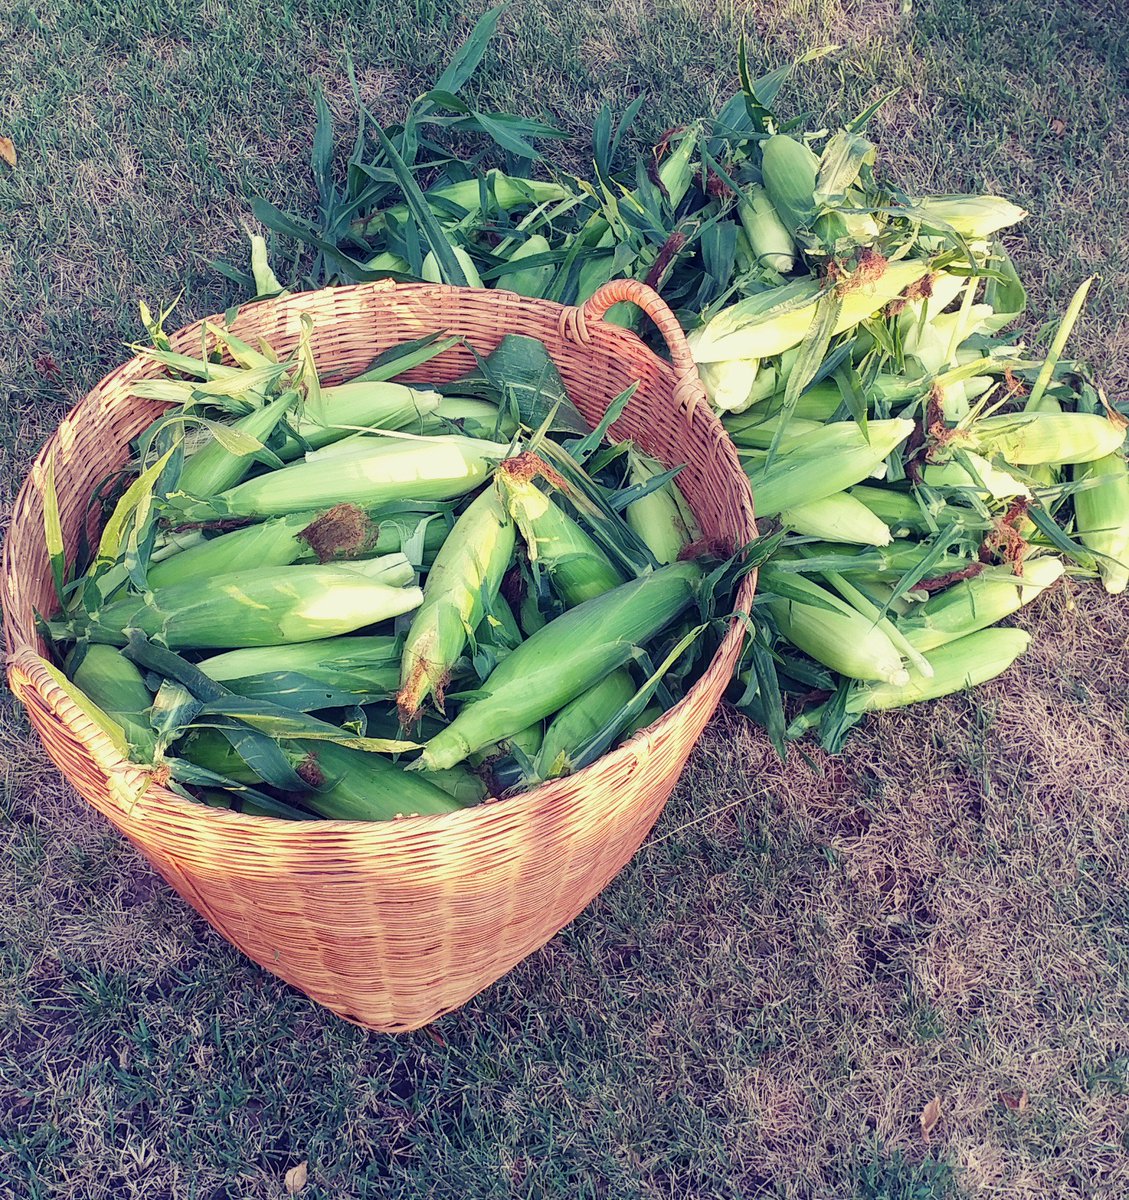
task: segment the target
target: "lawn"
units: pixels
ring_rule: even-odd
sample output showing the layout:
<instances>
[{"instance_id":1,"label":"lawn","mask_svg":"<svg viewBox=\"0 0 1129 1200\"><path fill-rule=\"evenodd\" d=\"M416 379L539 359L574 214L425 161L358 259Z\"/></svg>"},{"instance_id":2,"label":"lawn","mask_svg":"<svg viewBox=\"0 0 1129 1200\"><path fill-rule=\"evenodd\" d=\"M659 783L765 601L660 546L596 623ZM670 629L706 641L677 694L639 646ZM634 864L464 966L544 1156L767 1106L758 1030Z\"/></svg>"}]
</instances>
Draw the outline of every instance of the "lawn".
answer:
<instances>
[{"instance_id":1,"label":"lawn","mask_svg":"<svg viewBox=\"0 0 1129 1200\"><path fill-rule=\"evenodd\" d=\"M0 902L0 1196L17 1200L260 1200L283 1196L286 1171L308 1162L304 1200L367 1200L374 1197L879 1200L1118 1198L1129 1194L1129 651L1125 602L1078 585L1056 589L1021 618L1038 640L1009 676L968 696L867 722L837 759L813 751L782 764L735 714L720 714L646 847L594 905L536 956L432 1029L394 1039L347 1026L243 959L178 900L136 852L62 784L15 704L3 701ZM310 206L311 81L320 79L344 134L353 113L345 60L352 55L365 103L390 120L438 72L480 8L442 0L119 0L9 0L0 16L0 135L13 138L20 160L0 184L0 499L6 517L35 448L138 333L136 305L183 295L175 325L227 307L236 293L209 261L238 254L252 193L297 212ZM499 106L553 116L580 137L564 152L584 164L584 132L601 103L647 94L640 139L711 108L735 88L737 36L745 29L754 70L830 41L842 49L789 84L788 107L840 121L892 87L902 89L871 125L885 157L908 187L1002 192L1032 211L1010 244L1032 292L1031 337L1040 339L1082 277L1101 275L1072 346L1120 397L1129 371L1129 34L1119 0L920 0L903 13L895 0L572 0L514 0L477 84ZM921 1115L935 1098L940 1116L926 1137Z\"/></svg>"}]
</instances>

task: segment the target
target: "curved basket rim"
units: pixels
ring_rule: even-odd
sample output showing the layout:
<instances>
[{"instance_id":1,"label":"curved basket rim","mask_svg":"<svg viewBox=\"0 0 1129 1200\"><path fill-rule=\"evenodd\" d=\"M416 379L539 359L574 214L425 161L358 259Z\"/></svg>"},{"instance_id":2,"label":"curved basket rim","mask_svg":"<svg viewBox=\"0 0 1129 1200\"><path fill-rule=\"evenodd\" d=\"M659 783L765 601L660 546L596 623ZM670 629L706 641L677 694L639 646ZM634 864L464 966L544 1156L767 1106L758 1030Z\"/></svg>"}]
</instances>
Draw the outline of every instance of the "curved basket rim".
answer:
<instances>
[{"instance_id":1,"label":"curved basket rim","mask_svg":"<svg viewBox=\"0 0 1129 1200\"><path fill-rule=\"evenodd\" d=\"M3 596L6 636L10 638L6 672L10 689L13 670L19 669L59 719L91 753L101 767L136 793L130 812L136 815L153 798L174 815L201 822L232 823L274 835L283 841L316 843L343 837L398 838L402 833L445 825L453 830L466 821L491 819L488 814L552 804L559 795L575 790L590 773L609 764L639 757L638 740L671 721L711 685L723 661L732 655L735 664L745 630L741 614L750 612L758 573L754 569L742 581L726 634L706 668L683 698L660 718L576 773L541 783L525 791L447 813L404 816L388 821L355 821L332 819L298 822L218 808L184 798L164 785L156 773L121 756L105 733L95 727L92 736L83 737L74 721L92 724L46 671L36 641L7 616L7 592ZM324 292L387 293L466 293L477 301L488 300L492 292L443 284L419 284L383 280L340 288L314 289L239 306L241 311L261 305L295 307ZM676 377L671 364L660 358L631 330L598 322L599 334L628 341L634 353L653 357L670 380L673 394ZM150 364L159 378L161 365L138 354L115 367L70 410L64 421L79 415L93 391L112 377ZM18 513L23 493L32 486L34 471L55 449L59 436L58 427L37 452L12 509ZM185 326L169 336L173 345L198 337L205 324L224 322L224 314L215 314ZM741 533L752 538L757 535L751 488L742 471L743 493L741 508L748 527ZM520 297L525 305L562 317L575 310L547 299ZM1 570L7 579L16 567L10 556L10 539L6 539ZM707 409L706 417L721 426L716 416Z\"/></svg>"}]
</instances>

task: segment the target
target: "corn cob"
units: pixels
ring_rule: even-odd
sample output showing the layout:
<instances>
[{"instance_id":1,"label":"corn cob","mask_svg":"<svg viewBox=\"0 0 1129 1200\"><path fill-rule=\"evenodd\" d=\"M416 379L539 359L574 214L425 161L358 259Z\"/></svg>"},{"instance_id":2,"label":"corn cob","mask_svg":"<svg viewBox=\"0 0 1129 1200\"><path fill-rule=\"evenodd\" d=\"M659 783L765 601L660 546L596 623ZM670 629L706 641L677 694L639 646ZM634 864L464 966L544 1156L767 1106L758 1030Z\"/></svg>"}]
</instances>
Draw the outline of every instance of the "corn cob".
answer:
<instances>
[{"instance_id":1,"label":"corn cob","mask_svg":"<svg viewBox=\"0 0 1129 1200\"><path fill-rule=\"evenodd\" d=\"M404 816L449 813L465 807L454 796L428 780L426 774L405 771L402 767L383 756L324 741L299 744L307 756L299 770L306 778L325 782L320 789L299 795L299 801L323 817L342 820L387 820Z\"/></svg>"},{"instance_id":2,"label":"corn cob","mask_svg":"<svg viewBox=\"0 0 1129 1200\"><path fill-rule=\"evenodd\" d=\"M335 689L393 693L399 682L400 652L397 639L391 636L349 636L280 646L241 648L207 658L197 664L200 671L215 681L226 684L279 672L293 672Z\"/></svg>"},{"instance_id":3,"label":"corn cob","mask_svg":"<svg viewBox=\"0 0 1129 1200\"><path fill-rule=\"evenodd\" d=\"M156 740L148 715L153 702L153 698L138 668L113 647L92 643L71 675L74 683L100 709L123 729L133 750L133 757L151 763L155 752Z\"/></svg>"},{"instance_id":4,"label":"corn cob","mask_svg":"<svg viewBox=\"0 0 1129 1200\"><path fill-rule=\"evenodd\" d=\"M364 264L367 271L386 271L392 274L398 274L411 275L410 264L401 256L389 251L385 251L376 255Z\"/></svg>"},{"instance_id":5,"label":"corn cob","mask_svg":"<svg viewBox=\"0 0 1129 1200\"><path fill-rule=\"evenodd\" d=\"M555 273L555 268L551 262L540 266L527 267L517 271L512 271L498 278L496 285L499 289L507 290L528 297L543 297ZM551 248L547 239L542 235L537 234L528 238L511 253L508 260L511 264L531 257L549 252Z\"/></svg>"},{"instance_id":6,"label":"corn cob","mask_svg":"<svg viewBox=\"0 0 1129 1200\"><path fill-rule=\"evenodd\" d=\"M782 511L778 514L781 524L786 528L805 536L820 538L829 541L878 546L888 545L893 538L889 527L867 507L847 492L841 492Z\"/></svg>"},{"instance_id":7,"label":"corn cob","mask_svg":"<svg viewBox=\"0 0 1129 1200\"><path fill-rule=\"evenodd\" d=\"M295 740L281 745L287 760L301 778L310 784L311 791L292 794L292 799L324 818L354 820L386 820L408 815L456 811L464 805L422 773L410 773L383 756L326 741ZM202 729L193 731L178 747L181 757L234 782L251 785L263 782L218 730Z\"/></svg>"},{"instance_id":8,"label":"corn cob","mask_svg":"<svg viewBox=\"0 0 1129 1200\"><path fill-rule=\"evenodd\" d=\"M321 395L330 424L322 424L307 411L297 423L297 437L289 435L277 452L279 458L289 462L303 454L306 446L316 449L338 441L353 432L353 427L361 427L396 430L415 426L420 420L440 409L442 397L438 392L410 387L399 383L362 381L322 388Z\"/></svg>"},{"instance_id":9,"label":"corn cob","mask_svg":"<svg viewBox=\"0 0 1129 1200\"><path fill-rule=\"evenodd\" d=\"M480 698L469 701L449 725L426 743L421 761L425 768L440 769L453 765L482 747L506 737L559 710L625 662L633 647L647 642L688 607L702 573L696 565L684 562L663 567L573 608L539 630L503 660L479 689Z\"/></svg>"},{"instance_id":10,"label":"corn cob","mask_svg":"<svg viewBox=\"0 0 1129 1200\"><path fill-rule=\"evenodd\" d=\"M761 516L774 516L782 511L832 495L860 482L882 467L886 458L913 432L913 421L901 419L868 422L867 437L854 422L839 423L803 436L800 446L787 439L769 467L754 458L746 458L744 465L753 487L756 512Z\"/></svg>"},{"instance_id":11,"label":"corn cob","mask_svg":"<svg viewBox=\"0 0 1129 1200\"><path fill-rule=\"evenodd\" d=\"M1064 571L1064 563L1056 557L1041 557L1027 561L1020 577L1007 568L989 569L936 593L901 624L907 639L919 651L926 652L997 623L1031 601L1060 578Z\"/></svg>"},{"instance_id":12,"label":"corn cob","mask_svg":"<svg viewBox=\"0 0 1129 1200\"><path fill-rule=\"evenodd\" d=\"M468 807L482 802L489 793L486 783L472 771L460 765L443 771L423 772L420 777L447 793L462 807Z\"/></svg>"},{"instance_id":13,"label":"corn cob","mask_svg":"<svg viewBox=\"0 0 1129 1200\"><path fill-rule=\"evenodd\" d=\"M539 720L499 741L491 743L468 756L468 762L474 767L478 767L492 759L509 756L514 753L515 748L532 761L536 758L542 744L544 733L542 722Z\"/></svg>"},{"instance_id":14,"label":"corn cob","mask_svg":"<svg viewBox=\"0 0 1129 1200\"><path fill-rule=\"evenodd\" d=\"M570 607L592 599L623 583L625 578L589 535L532 482L530 458L524 456L501 464L495 478L505 505L518 527L526 544L529 560L546 568L559 597Z\"/></svg>"},{"instance_id":15,"label":"corn cob","mask_svg":"<svg viewBox=\"0 0 1129 1200\"><path fill-rule=\"evenodd\" d=\"M770 597L767 605L781 635L815 660L849 678L904 683L908 678L899 653L887 635L867 618L831 592L803 576L790 574L785 581L771 569L761 569L760 580L761 591ZM786 587L805 596L805 600L791 598L773 590Z\"/></svg>"},{"instance_id":16,"label":"corn cob","mask_svg":"<svg viewBox=\"0 0 1129 1200\"><path fill-rule=\"evenodd\" d=\"M1024 482L1004 469L996 467L986 459L976 453L969 451L963 456L968 464L955 460L934 464L927 464L922 473L923 482L929 487L967 490L983 500L998 500L1030 496L1030 489Z\"/></svg>"},{"instance_id":17,"label":"corn cob","mask_svg":"<svg viewBox=\"0 0 1129 1200\"><path fill-rule=\"evenodd\" d=\"M180 490L194 496L210 496L233 487L244 478L255 462L251 454L239 454L227 449L218 440L212 440L187 457L178 484ZM269 437L297 398L297 393L289 392L241 417L230 425L233 429L262 443Z\"/></svg>"},{"instance_id":18,"label":"corn cob","mask_svg":"<svg viewBox=\"0 0 1129 1200\"><path fill-rule=\"evenodd\" d=\"M852 691L847 700L847 711L854 714L898 708L917 702L933 700L978 686L1006 671L1029 646L1030 633L1016 628L990 628L972 633L937 648L925 656L934 671L928 678L911 669L908 681L900 685L878 683Z\"/></svg>"},{"instance_id":19,"label":"corn cob","mask_svg":"<svg viewBox=\"0 0 1129 1200\"><path fill-rule=\"evenodd\" d=\"M547 202L554 203L570 199L573 195L567 188L555 182L510 176L497 169L491 169L486 174L487 194L493 196L499 208L507 212L522 207L531 207ZM454 205L465 210L471 216L481 214L481 191L479 178L472 178L434 188L424 193L424 198L441 221L451 221L450 206ZM412 217L407 206L402 204L379 210L359 224L363 234L373 234L385 228L389 221L402 225Z\"/></svg>"},{"instance_id":20,"label":"corn cob","mask_svg":"<svg viewBox=\"0 0 1129 1200\"><path fill-rule=\"evenodd\" d=\"M442 710L443 694L453 666L462 653L469 637L497 596L514 551L515 529L494 488L484 490L459 518L439 552L425 582L423 601L413 618L404 646L398 704L404 726L409 725L428 696L433 696Z\"/></svg>"},{"instance_id":21,"label":"corn cob","mask_svg":"<svg viewBox=\"0 0 1129 1200\"><path fill-rule=\"evenodd\" d=\"M185 520L221 515L244 516L270 516L326 508L344 502L367 506L405 500L446 500L476 489L488 475L495 461L509 453L508 445L471 438L453 436L424 438L376 438L360 452L322 462L299 462L250 480L223 493L215 503L183 510Z\"/></svg>"},{"instance_id":22,"label":"corn cob","mask_svg":"<svg viewBox=\"0 0 1129 1200\"><path fill-rule=\"evenodd\" d=\"M120 756L126 759L131 757L131 746L122 725L103 710L54 664L44 659L39 663L70 701L94 724L104 733Z\"/></svg>"},{"instance_id":23,"label":"corn cob","mask_svg":"<svg viewBox=\"0 0 1129 1200\"><path fill-rule=\"evenodd\" d=\"M147 582L152 589L209 577L237 570L242 563L252 563L257 567L286 566L298 561L304 546L297 535L313 520L312 514L299 513L248 526L200 542L151 566L147 573Z\"/></svg>"},{"instance_id":24,"label":"corn cob","mask_svg":"<svg viewBox=\"0 0 1129 1200\"><path fill-rule=\"evenodd\" d=\"M772 416L760 411L765 406L756 406L724 422L727 432L736 445L743 448L767 449L771 446L781 422L780 416ZM822 421L805 419L793 414L785 425L786 437L793 438L814 434L824 427Z\"/></svg>"},{"instance_id":25,"label":"corn cob","mask_svg":"<svg viewBox=\"0 0 1129 1200\"><path fill-rule=\"evenodd\" d=\"M1076 482L1093 484L1074 492L1074 502L1077 530L1082 542L1098 555L1097 566L1106 591L1112 595L1124 592L1129 581L1129 468L1121 454L1114 453L1076 467L1072 475Z\"/></svg>"},{"instance_id":26,"label":"corn cob","mask_svg":"<svg viewBox=\"0 0 1129 1200\"><path fill-rule=\"evenodd\" d=\"M464 273L467 287L481 288L485 286L480 276L476 265L468 252L462 246L452 245L451 249ZM423 281L437 284L443 282L441 270L436 255L432 250L423 259L421 274Z\"/></svg>"},{"instance_id":27,"label":"corn cob","mask_svg":"<svg viewBox=\"0 0 1129 1200\"><path fill-rule=\"evenodd\" d=\"M1017 223L1029 214L1006 199L989 195L985 196L938 196L918 198L912 202L924 227L938 229L948 226L965 239L984 239L1004 228Z\"/></svg>"},{"instance_id":28,"label":"corn cob","mask_svg":"<svg viewBox=\"0 0 1129 1200\"><path fill-rule=\"evenodd\" d=\"M1076 464L1095 460L1116 452L1124 441L1125 429L1101 415L1076 412L1049 413L1036 411L1016 414L1000 414L975 421L955 439L952 444L967 445L985 455L997 455L1012 465L1045 464Z\"/></svg>"},{"instance_id":29,"label":"corn cob","mask_svg":"<svg viewBox=\"0 0 1129 1200\"><path fill-rule=\"evenodd\" d=\"M860 484L851 488L849 494L862 503L876 516L883 521L895 537L904 537L909 534L927 535L934 527L927 518L921 506L912 494L883 487L874 487Z\"/></svg>"},{"instance_id":30,"label":"corn cob","mask_svg":"<svg viewBox=\"0 0 1129 1200\"><path fill-rule=\"evenodd\" d=\"M613 672L568 704L554 717L545 734L537 761L538 774L544 779L555 778L572 772L572 757L576 750L601 729L625 707L635 693L635 685L629 673L622 668Z\"/></svg>"},{"instance_id":31,"label":"corn cob","mask_svg":"<svg viewBox=\"0 0 1129 1200\"><path fill-rule=\"evenodd\" d=\"M701 538L701 531L689 506L673 481L668 482L627 507L624 515L628 524L646 545L660 565L676 561L684 549ZM627 451L629 480L632 485L643 485L663 471L662 465L630 446Z\"/></svg>"},{"instance_id":32,"label":"corn cob","mask_svg":"<svg viewBox=\"0 0 1129 1200\"><path fill-rule=\"evenodd\" d=\"M845 238L857 243L869 243L879 234L878 228L870 214L833 212L820 215L815 196L820 160L806 145L786 135L779 134L771 137L762 144L762 172L767 193L782 222L794 236L814 232L827 247L834 251L839 240Z\"/></svg>"},{"instance_id":33,"label":"corn cob","mask_svg":"<svg viewBox=\"0 0 1129 1200\"><path fill-rule=\"evenodd\" d=\"M403 585L414 578L414 571L401 554L346 564L255 568L155 589L149 598L129 598L111 604L94 617L90 632L97 640L120 645L127 641L123 631L134 627L174 648L216 648L270 646L332 637L392 618L419 606L423 594L418 587Z\"/></svg>"},{"instance_id":34,"label":"corn cob","mask_svg":"<svg viewBox=\"0 0 1129 1200\"><path fill-rule=\"evenodd\" d=\"M740 413L745 411L753 401L752 396L760 365L759 359L739 359L733 358L699 364L699 375L711 404L722 413Z\"/></svg>"},{"instance_id":35,"label":"corn cob","mask_svg":"<svg viewBox=\"0 0 1129 1200\"><path fill-rule=\"evenodd\" d=\"M442 434L450 432L452 423L467 436L493 441L496 437L511 437L517 432L518 424L508 412L501 412L498 406L490 401L460 397L444 397L436 410L421 421L417 431L422 434Z\"/></svg>"},{"instance_id":36,"label":"corn cob","mask_svg":"<svg viewBox=\"0 0 1129 1200\"><path fill-rule=\"evenodd\" d=\"M788 274L794 267L795 246L788 229L782 221L765 189L756 183L747 185L738 201L737 212L750 246L759 266L764 266L781 274Z\"/></svg>"}]
</instances>

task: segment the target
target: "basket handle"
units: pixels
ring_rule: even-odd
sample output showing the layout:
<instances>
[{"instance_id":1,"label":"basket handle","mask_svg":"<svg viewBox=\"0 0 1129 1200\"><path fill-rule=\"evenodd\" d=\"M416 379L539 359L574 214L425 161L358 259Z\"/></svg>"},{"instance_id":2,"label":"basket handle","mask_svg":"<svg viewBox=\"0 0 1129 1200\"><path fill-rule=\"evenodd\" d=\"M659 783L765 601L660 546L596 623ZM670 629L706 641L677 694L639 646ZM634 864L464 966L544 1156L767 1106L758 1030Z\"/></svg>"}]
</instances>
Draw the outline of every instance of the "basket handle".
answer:
<instances>
[{"instance_id":1,"label":"basket handle","mask_svg":"<svg viewBox=\"0 0 1129 1200\"><path fill-rule=\"evenodd\" d=\"M674 398L692 416L697 405L707 403L706 393L684 333L676 316L657 292L646 284L634 279L616 279L606 283L581 305L565 309L561 321L561 334L585 345L592 339L588 323L600 320L616 303L629 302L638 306L658 328L669 350L676 377Z\"/></svg>"}]
</instances>

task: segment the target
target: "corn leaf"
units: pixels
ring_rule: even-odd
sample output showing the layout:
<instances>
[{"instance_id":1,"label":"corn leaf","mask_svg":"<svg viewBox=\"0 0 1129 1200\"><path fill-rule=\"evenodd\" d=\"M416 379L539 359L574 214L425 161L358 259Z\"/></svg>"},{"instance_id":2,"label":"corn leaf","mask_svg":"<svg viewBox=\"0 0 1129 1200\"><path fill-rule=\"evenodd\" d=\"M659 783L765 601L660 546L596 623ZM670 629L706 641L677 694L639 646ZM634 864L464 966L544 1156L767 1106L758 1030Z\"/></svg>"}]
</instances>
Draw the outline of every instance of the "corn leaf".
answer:
<instances>
[{"instance_id":1,"label":"corn leaf","mask_svg":"<svg viewBox=\"0 0 1129 1200\"><path fill-rule=\"evenodd\" d=\"M43 492L45 538L56 594L63 609L67 608L65 546L63 537L58 499L55 481L55 459L52 455L47 462Z\"/></svg>"},{"instance_id":2,"label":"corn leaf","mask_svg":"<svg viewBox=\"0 0 1129 1200\"><path fill-rule=\"evenodd\" d=\"M375 358L363 373L353 378L350 382L384 382L425 363L442 354L460 343L462 339L456 336L446 337L440 332L416 340L391 347Z\"/></svg>"}]
</instances>

